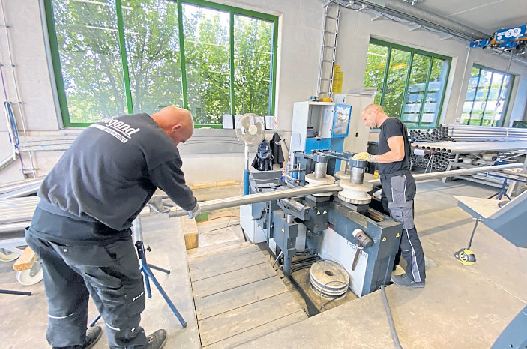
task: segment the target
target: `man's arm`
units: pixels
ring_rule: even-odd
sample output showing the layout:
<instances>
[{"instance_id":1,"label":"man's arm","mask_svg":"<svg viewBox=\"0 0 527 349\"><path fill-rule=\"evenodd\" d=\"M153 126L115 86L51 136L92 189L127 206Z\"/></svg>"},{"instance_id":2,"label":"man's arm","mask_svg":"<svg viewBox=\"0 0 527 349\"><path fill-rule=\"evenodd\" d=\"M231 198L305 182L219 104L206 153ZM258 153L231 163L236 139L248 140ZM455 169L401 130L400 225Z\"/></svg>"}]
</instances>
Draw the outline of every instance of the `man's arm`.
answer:
<instances>
[{"instance_id":1,"label":"man's arm","mask_svg":"<svg viewBox=\"0 0 527 349\"><path fill-rule=\"evenodd\" d=\"M187 211L193 211L197 206L197 201L193 194L192 190L186 185L183 172L181 170L181 161L175 161L169 161L156 167L150 171L150 179L153 184L165 192L169 197L173 201L183 209Z\"/></svg>"},{"instance_id":2,"label":"man's arm","mask_svg":"<svg viewBox=\"0 0 527 349\"><path fill-rule=\"evenodd\" d=\"M390 149L389 151L381 155L376 155L376 162L381 163L391 163L403 160L405 155L404 145L404 141L402 136L393 136L388 139L388 145Z\"/></svg>"}]
</instances>

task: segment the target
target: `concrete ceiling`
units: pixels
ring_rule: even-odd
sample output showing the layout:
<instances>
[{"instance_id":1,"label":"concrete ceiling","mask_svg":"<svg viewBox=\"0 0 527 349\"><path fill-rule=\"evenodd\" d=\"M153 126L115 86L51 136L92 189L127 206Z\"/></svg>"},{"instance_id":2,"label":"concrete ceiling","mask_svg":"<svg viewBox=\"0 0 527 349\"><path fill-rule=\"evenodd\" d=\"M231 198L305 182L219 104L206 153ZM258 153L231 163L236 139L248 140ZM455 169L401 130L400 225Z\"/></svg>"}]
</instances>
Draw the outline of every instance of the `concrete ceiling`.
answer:
<instances>
[{"instance_id":1,"label":"concrete ceiling","mask_svg":"<svg viewBox=\"0 0 527 349\"><path fill-rule=\"evenodd\" d=\"M424 0L413 5L420 9L428 11L447 18L474 29L490 35L497 30L527 24L527 0Z\"/></svg>"}]
</instances>

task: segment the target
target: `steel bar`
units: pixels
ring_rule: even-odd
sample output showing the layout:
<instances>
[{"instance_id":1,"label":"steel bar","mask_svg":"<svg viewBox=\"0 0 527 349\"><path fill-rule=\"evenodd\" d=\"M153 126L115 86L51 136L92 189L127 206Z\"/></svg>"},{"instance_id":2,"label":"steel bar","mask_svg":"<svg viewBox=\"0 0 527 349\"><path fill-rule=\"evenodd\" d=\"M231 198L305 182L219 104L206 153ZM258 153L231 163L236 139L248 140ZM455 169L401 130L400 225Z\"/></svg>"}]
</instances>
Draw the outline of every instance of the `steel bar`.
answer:
<instances>
[{"instance_id":1,"label":"steel bar","mask_svg":"<svg viewBox=\"0 0 527 349\"><path fill-rule=\"evenodd\" d=\"M243 196L239 196L222 199L206 201L200 204L202 211L208 211L239 206L244 205L281 199L295 197L300 197L312 194L335 192L342 190L342 188L337 184L331 184L329 185L325 185L313 187L302 187L284 190L280 190L264 193L257 193ZM179 209L172 210L169 214L170 217L179 217L187 215L187 211L177 208Z\"/></svg>"},{"instance_id":2,"label":"steel bar","mask_svg":"<svg viewBox=\"0 0 527 349\"><path fill-rule=\"evenodd\" d=\"M524 163L516 163L514 164L510 164L495 166L483 166L474 168L466 169L455 170L443 172L436 172L421 174L414 175L415 181L426 181L430 180L446 178L450 177L459 176L471 175L479 173L494 172L506 169L522 168ZM368 182L374 185L379 185L381 184L380 180L376 179L377 180L371 180Z\"/></svg>"}]
</instances>

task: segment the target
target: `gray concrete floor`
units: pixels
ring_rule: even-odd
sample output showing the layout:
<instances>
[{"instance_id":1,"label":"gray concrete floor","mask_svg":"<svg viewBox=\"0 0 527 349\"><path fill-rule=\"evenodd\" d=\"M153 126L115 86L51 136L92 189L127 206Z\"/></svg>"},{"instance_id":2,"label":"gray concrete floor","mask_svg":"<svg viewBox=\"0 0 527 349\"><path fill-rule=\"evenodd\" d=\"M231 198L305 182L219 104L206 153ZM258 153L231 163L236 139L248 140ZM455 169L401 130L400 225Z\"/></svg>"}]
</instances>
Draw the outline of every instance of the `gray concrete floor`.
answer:
<instances>
[{"instance_id":1,"label":"gray concrete floor","mask_svg":"<svg viewBox=\"0 0 527 349\"><path fill-rule=\"evenodd\" d=\"M454 252L467 245L473 226L472 218L458 207L454 194L484 198L494 193L496 189L462 181L444 183L438 182L419 183L416 201L416 222L428 263L427 284L424 289L405 289L392 285L385 288L401 343L404 348L489 348L497 337L527 302L527 249L517 248L482 224L478 227L472 246L478 262L471 266L462 266L453 256ZM153 248L147 255L148 262L172 270L170 275L155 271L156 276L188 323L188 327L183 329L156 289L147 301L142 323L148 333L162 327L167 329L169 337L165 348L199 348L200 344L188 274L183 238L179 221L159 215L145 215L143 219L144 241ZM367 296L350 302L246 344L243 348L392 348L393 344L380 292L375 292ZM18 284L11 263L0 263L0 288L34 292L31 296L0 295L0 348L48 348L45 338L47 319L47 305L42 283L27 287ZM239 189L225 188L213 188L196 194L206 199L239 194ZM104 336L94 349L107 348ZM96 315L95 307L90 305L90 319Z\"/></svg>"}]
</instances>

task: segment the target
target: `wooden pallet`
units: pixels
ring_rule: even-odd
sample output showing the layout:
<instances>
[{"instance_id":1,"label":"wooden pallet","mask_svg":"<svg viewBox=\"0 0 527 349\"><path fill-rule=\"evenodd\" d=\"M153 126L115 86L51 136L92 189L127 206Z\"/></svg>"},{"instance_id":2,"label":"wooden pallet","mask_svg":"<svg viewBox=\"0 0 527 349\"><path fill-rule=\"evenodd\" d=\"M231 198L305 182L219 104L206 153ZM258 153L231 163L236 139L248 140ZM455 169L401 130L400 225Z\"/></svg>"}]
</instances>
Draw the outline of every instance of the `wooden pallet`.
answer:
<instances>
[{"instance_id":1,"label":"wooden pallet","mask_svg":"<svg viewBox=\"0 0 527 349\"><path fill-rule=\"evenodd\" d=\"M282 281L277 275L258 247L254 245L243 245L235 249L223 250L217 253L189 259L189 267L197 318L202 346L208 349L232 347L247 342L276 330L304 320L307 316L288 291Z\"/></svg>"}]
</instances>

